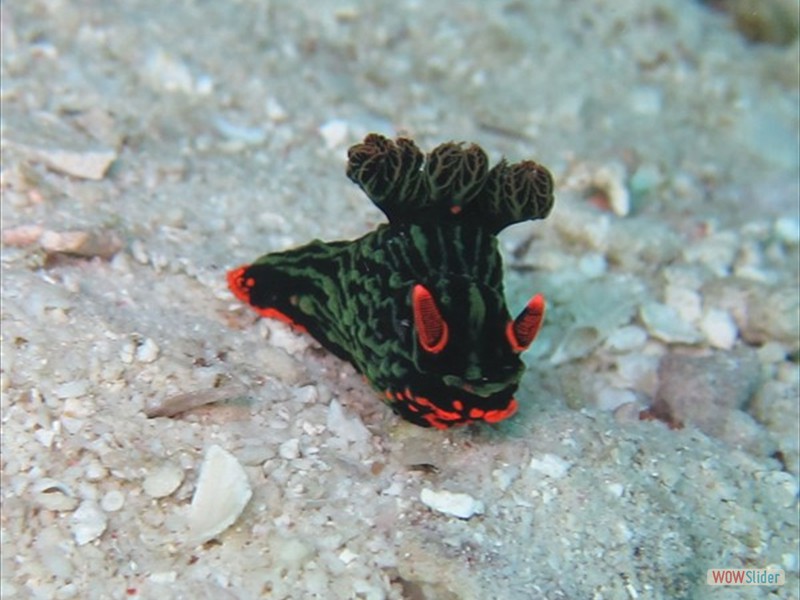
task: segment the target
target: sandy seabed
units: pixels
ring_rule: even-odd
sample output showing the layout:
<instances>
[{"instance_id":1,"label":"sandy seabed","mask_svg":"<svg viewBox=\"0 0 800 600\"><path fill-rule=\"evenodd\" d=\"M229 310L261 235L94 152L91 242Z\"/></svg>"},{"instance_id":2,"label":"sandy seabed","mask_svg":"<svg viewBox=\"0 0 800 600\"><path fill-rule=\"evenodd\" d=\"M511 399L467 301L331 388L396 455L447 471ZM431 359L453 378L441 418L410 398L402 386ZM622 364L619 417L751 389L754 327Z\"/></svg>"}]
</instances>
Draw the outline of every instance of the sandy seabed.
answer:
<instances>
[{"instance_id":1,"label":"sandy seabed","mask_svg":"<svg viewBox=\"0 0 800 600\"><path fill-rule=\"evenodd\" d=\"M324 599L798 598L800 170L798 40L752 43L728 14L688 0L449 2L134 1L17 0L0 4L2 47L2 552L0 598ZM509 306L515 314L533 292L544 292L550 304L545 329L529 353L516 416L500 424L435 432L399 421L353 369L281 324L257 318L226 291L225 269L310 240L356 238L384 219L343 173L346 148L370 132L411 136L426 151L445 140L477 141L494 160L533 158L549 167L557 180L557 202L550 219L515 226L502 234ZM708 568L782 568L784 586L748 588L706 586Z\"/></svg>"}]
</instances>

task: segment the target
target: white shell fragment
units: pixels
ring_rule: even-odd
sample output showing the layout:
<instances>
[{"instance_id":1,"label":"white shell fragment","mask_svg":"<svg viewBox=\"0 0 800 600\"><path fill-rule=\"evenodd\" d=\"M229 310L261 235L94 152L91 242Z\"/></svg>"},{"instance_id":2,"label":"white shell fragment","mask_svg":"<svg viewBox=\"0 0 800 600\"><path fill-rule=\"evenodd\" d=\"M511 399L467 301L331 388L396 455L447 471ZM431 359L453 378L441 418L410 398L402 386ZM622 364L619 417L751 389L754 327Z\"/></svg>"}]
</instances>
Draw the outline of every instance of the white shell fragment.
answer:
<instances>
[{"instance_id":1,"label":"white shell fragment","mask_svg":"<svg viewBox=\"0 0 800 600\"><path fill-rule=\"evenodd\" d=\"M77 545L84 545L96 539L102 535L107 526L107 518L105 514L95 502L91 500L87 500L82 502L72 515L70 522L70 527L74 538Z\"/></svg>"},{"instance_id":2,"label":"white shell fragment","mask_svg":"<svg viewBox=\"0 0 800 600\"><path fill-rule=\"evenodd\" d=\"M189 541L196 544L202 543L218 535L232 525L240 515L252 496L252 491L246 474L242 466L234 456L215 444L207 450L200 472L198 483L189 510L188 520L189 526Z\"/></svg>"},{"instance_id":3,"label":"white shell fragment","mask_svg":"<svg viewBox=\"0 0 800 600\"><path fill-rule=\"evenodd\" d=\"M484 503L464 493L456 493L443 490L441 491L435 491L428 488L423 488L420 495L420 501L431 509L445 514L463 519L468 519L477 514L482 514L484 510Z\"/></svg>"}]
</instances>

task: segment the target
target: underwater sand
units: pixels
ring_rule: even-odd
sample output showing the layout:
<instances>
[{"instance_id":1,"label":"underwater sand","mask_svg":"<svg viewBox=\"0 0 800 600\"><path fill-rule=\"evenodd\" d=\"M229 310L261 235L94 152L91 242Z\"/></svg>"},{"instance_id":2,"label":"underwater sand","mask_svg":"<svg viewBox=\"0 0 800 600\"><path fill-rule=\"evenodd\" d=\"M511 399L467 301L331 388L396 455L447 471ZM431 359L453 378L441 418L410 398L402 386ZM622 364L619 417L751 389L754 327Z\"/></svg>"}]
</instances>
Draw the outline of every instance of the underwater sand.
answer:
<instances>
[{"instance_id":1,"label":"underwater sand","mask_svg":"<svg viewBox=\"0 0 800 600\"><path fill-rule=\"evenodd\" d=\"M798 42L752 43L731 15L690 0L491 2L97 2L17 0L0 5L2 48L2 494L0 599L497 599L798 598L798 474L800 470L800 187ZM440 432L402 423L352 369L282 324L258 319L226 290L225 270L316 237L327 240L360 237L384 217L344 175L346 149L371 132L412 136L425 151L448 139L477 142L496 160L532 158L551 168L557 183L556 207L548 220L518 225L502 233L508 303L514 315L535 291L548 297L546 327L527 354L518 415L502 423ZM774 587L708 587L708 568L783 568L787 583Z\"/></svg>"}]
</instances>

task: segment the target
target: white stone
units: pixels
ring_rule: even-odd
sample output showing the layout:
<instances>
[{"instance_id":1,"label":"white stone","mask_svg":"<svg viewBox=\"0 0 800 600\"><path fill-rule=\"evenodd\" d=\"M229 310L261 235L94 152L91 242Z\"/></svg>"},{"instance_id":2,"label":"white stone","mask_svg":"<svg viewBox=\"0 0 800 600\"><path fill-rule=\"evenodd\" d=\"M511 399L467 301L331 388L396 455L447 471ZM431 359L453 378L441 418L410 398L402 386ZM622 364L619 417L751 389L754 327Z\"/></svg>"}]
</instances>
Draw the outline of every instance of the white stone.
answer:
<instances>
[{"instance_id":1,"label":"white stone","mask_svg":"<svg viewBox=\"0 0 800 600\"><path fill-rule=\"evenodd\" d=\"M46 448L50 448L52 446L55 436L55 432L51 429L37 429L34 433L34 438L41 444Z\"/></svg>"},{"instance_id":2,"label":"white stone","mask_svg":"<svg viewBox=\"0 0 800 600\"><path fill-rule=\"evenodd\" d=\"M125 497L120 490L111 490L103 496L100 502L100 507L107 512L115 512L119 510L125 505Z\"/></svg>"},{"instance_id":3,"label":"white stone","mask_svg":"<svg viewBox=\"0 0 800 600\"><path fill-rule=\"evenodd\" d=\"M148 579L153 583L162 584L173 584L177 579L177 575L176 571L164 571L160 572L155 572L149 575Z\"/></svg>"},{"instance_id":4,"label":"white stone","mask_svg":"<svg viewBox=\"0 0 800 600\"><path fill-rule=\"evenodd\" d=\"M645 163L638 167L629 180L629 187L632 193L637 194L646 194L662 184L664 179L663 175L657 165Z\"/></svg>"},{"instance_id":5,"label":"white stone","mask_svg":"<svg viewBox=\"0 0 800 600\"><path fill-rule=\"evenodd\" d=\"M279 448L279 455L283 458L288 460L292 460L296 459L300 457L299 442L298 438L292 438L282 443Z\"/></svg>"},{"instance_id":6,"label":"white stone","mask_svg":"<svg viewBox=\"0 0 800 600\"><path fill-rule=\"evenodd\" d=\"M538 472L553 479L561 479L567 474L572 465L572 463L556 455L547 453L539 457L533 457L529 466L531 470Z\"/></svg>"},{"instance_id":7,"label":"white stone","mask_svg":"<svg viewBox=\"0 0 800 600\"><path fill-rule=\"evenodd\" d=\"M683 252L685 260L689 262L699 262L707 266L716 276L724 276L729 274L740 247L740 240L736 233L729 231L711 233L708 237L685 248Z\"/></svg>"},{"instance_id":8,"label":"white stone","mask_svg":"<svg viewBox=\"0 0 800 600\"><path fill-rule=\"evenodd\" d=\"M621 163L613 162L602 167L594 173L591 181L592 185L602 190L607 196L611 210L618 216L627 216L630 211L630 195L625 183L625 167Z\"/></svg>"},{"instance_id":9,"label":"white stone","mask_svg":"<svg viewBox=\"0 0 800 600\"><path fill-rule=\"evenodd\" d=\"M610 483L606 486L610 494L618 498L622 497L624 490L624 486L619 483Z\"/></svg>"},{"instance_id":10,"label":"white stone","mask_svg":"<svg viewBox=\"0 0 800 600\"><path fill-rule=\"evenodd\" d=\"M136 347L134 343L129 341L123 344L119 352L119 358L122 363L127 364L132 364L133 362L136 350Z\"/></svg>"},{"instance_id":11,"label":"white stone","mask_svg":"<svg viewBox=\"0 0 800 600\"><path fill-rule=\"evenodd\" d=\"M319 126L319 133L322 137L328 149L333 149L343 144L347 138L348 134L348 126L345 120L338 119L333 119Z\"/></svg>"},{"instance_id":12,"label":"white stone","mask_svg":"<svg viewBox=\"0 0 800 600\"><path fill-rule=\"evenodd\" d=\"M194 89L194 80L188 65L180 58L162 49L156 49L149 54L144 63L142 71L143 78L155 88L173 92L191 93Z\"/></svg>"},{"instance_id":13,"label":"white stone","mask_svg":"<svg viewBox=\"0 0 800 600\"><path fill-rule=\"evenodd\" d=\"M789 217L781 217L775 223L775 233L782 242L789 245L798 245L800 242L800 221Z\"/></svg>"},{"instance_id":14,"label":"white stone","mask_svg":"<svg viewBox=\"0 0 800 600\"><path fill-rule=\"evenodd\" d=\"M661 89L653 86L641 85L632 89L629 97L631 109L635 112L644 115L656 115L661 111L663 101Z\"/></svg>"},{"instance_id":15,"label":"white stone","mask_svg":"<svg viewBox=\"0 0 800 600\"><path fill-rule=\"evenodd\" d=\"M59 385L54 388L53 393L60 398L64 399L75 398L83 396L87 393L90 384L88 380L82 379L64 383Z\"/></svg>"},{"instance_id":16,"label":"white stone","mask_svg":"<svg viewBox=\"0 0 800 600\"><path fill-rule=\"evenodd\" d=\"M154 362L158 358L159 352L159 346L150 338L146 338L138 347L136 350L136 359L140 362L145 364Z\"/></svg>"},{"instance_id":17,"label":"white stone","mask_svg":"<svg viewBox=\"0 0 800 600\"><path fill-rule=\"evenodd\" d=\"M274 123L282 123L289 119L289 115L285 108L280 104L278 100L272 97L269 97L265 100L264 107L267 118Z\"/></svg>"},{"instance_id":18,"label":"white stone","mask_svg":"<svg viewBox=\"0 0 800 600\"><path fill-rule=\"evenodd\" d=\"M798 565L798 557L796 553L785 553L781 555L782 564L787 571L793 572L797 571Z\"/></svg>"},{"instance_id":19,"label":"white stone","mask_svg":"<svg viewBox=\"0 0 800 600\"><path fill-rule=\"evenodd\" d=\"M551 356L550 360L552 364L559 365L586 356L603 340L600 332L596 327L589 325L578 325L570 328L563 336L558 346Z\"/></svg>"},{"instance_id":20,"label":"white stone","mask_svg":"<svg viewBox=\"0 0 800 600\"><path fill-rule=\"evenodd\" d=\"M609 348L617 352L627 352L642 347L647 340L647 333L641 328L634 325L629 325L616 330L609 335L606 344Z\"/></svg>"},{"instance_id":21,"label":"white stone","mask_svg":"<svg viewBox=\"0 0 800 600\"><path fill-rule=\"evenodd\" d=\"M738 329L731 315L726 311L718 309L710 309L705 314L701 320L700 325L701 330L705 335L710 345L716 348L728 350L734 347L738 334Z\"/></svg>"},{"instance_id":22,"label":"white stone","mask_svg":"<svg viewBox=\"0 0 800 600\"><path fill-rule=\"evenodd\" d=\"M651 302L641 306L640 315L650 334L654 337L668 343L680 343L693 344L701 341L702 336L692 325L683 320L673 307L655 302Z\"/></svg>"},{"instance_id":23,"label":"white stone","mask_svg":"<svg viewBox=\"0 0 800 600\"><path fill-rule=\"evenodd\" d=\"M606 272L607 268L607 261L603 255L598 253L588 253L580 259L578 267L582 274L590 278L598 277Z\"/></svg>"},{"instance_id":24,"label":"white stone","mask_svg":"<svg viewBox=\"0 0 800 600\"><path fill-rule=\"evenodd\" d=\"M435 491L428 488L423 488L420 495L420 499L423 504L436 511L463 519L468 519L477 514L482 514L484 510L484 506L482 502L467 494L450 492L445 490L439 491Z\"/></svg>"},{"instance_id":25,"label":"white stone","mask_svg":"<svg viewBox=\"0 0 800 600\"><path fill-rule=\"evenodd\" d=\"M221 116L218 116L212 120L217 131L230 141L248 145L255 145L263 143L266 139L268 134L264 128L256 126L249 126L235 123Z\"/></svg>"},{"instance_id":26,"label":"white stone","mask_svg":"<svg viewBox=\"0 0 800 600\"><path fill-rule=\"evenodd\" d=\"M174 464L168 463L158 467L149 473L144 480L142 485L144 490L147 495L153 498L162 498L170 495L179 487L183 480L184 476L183 470Z\"/></svg>"},{"instance_id":27,"label":"white stone","mask_svg":"<svg viewBox=\"0 0 800 600\"><path fill-rule=\"evenodd\" d=\"M368 440L371 436L369 431L357 415L348 416L341 405L336 399L332 399L329 405L327 419L327 427L331 433L338 437L350 442L362 442Z\"/></svg>"},{"instance_id":28,"label":"white stone","mask_svg":"<svg viewBox=\"0 0 800 600\"><path fill-rule=\"evenodd\" d=\"M617 409L621 405L636 401L637 397L632 391L618 388L608 387L600 390L597 395L596 405L600 410L613 411Z\"/></svg>"},{"instance_id":29,"label":"white stone","mask_svg":"<svg viewBox=\"0 0 800 600\"><path fill-rule=\"evenodd\" d=\"M107 527L107 518L105 514L93 500L85 500L78 507L72 515L70 521L70 528L77 545L84 545L100 537Z\"/></svg>"},{"instance_id":30,"label":"white stone","mask_svg":"<svg viewBox=\"0 0 800 600\"><path fill-rule=\"evenodd\" d=\"M39 158L54 170L77 178L93 180L101 180L105 175L109 167L117 157L116 152L110 149L90 150L82 151L63 149L48 149L39 152Z\"/></svg>"},{"instance_id":31,"label":"white stone","mask_svg":"<svg viewBox=\"0 0 800 600\"><path fill-rule=\"evenodd\" d=\"M665 294L665 303L675 309L682 319L690 323L696 323L700 318L702 314L702 300L699 294L695 291L679 285L670 284L666 287Z\"/></svg>"},{"instance_id":32,"label":"white stone","mask_svg":"<svg viewBox=\"0 0 800 600\"><path fill-rule=\"evenodd\" d=\"M85 478L89 481L99 481L105 478L108 474L107 469L97 460L93 460L86 466L85 471Z\"/></svg>"},{"instance_id":33,"label":"white stone","mask_svg":"<svg viewBox=\"0 0 800 600\"><path fill-rule=\"evenodd\" d=\"M192 499L188 514L189 542L198 544L210 540L231 526L241 514L252 496L252 491L246 472L234 456L217 445L213 445L207 451L201 468L196 490Z\"/></svg>"}]
</instances>

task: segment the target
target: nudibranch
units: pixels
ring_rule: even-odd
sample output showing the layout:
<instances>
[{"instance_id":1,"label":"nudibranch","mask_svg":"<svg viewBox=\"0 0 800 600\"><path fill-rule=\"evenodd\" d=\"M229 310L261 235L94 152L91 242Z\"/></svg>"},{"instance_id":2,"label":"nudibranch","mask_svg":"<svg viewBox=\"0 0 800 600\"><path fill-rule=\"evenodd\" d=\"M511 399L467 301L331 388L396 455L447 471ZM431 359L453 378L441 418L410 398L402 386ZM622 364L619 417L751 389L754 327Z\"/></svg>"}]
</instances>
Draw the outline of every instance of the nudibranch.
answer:
<instances>
[{"instance_id":1,"label":"nudibranch","mask_svg":"<svg viewBox=\"0 0 800 600\"><path fill-rule=\"evenodd\" d=\"M385 214L389 222L353 241L324 242L317 240L291 250L269 254L227 273L228 284L234 295L265 317L280 319L313 336L325 349L353 364L398 415L419 426L441 428L476 422L496 423L514 414L518 405L514 396L525 368L519 355L532 343L542 323L546 304L541 294L534 295L515 318L511 318L504 298L502 261L496 235L510 224L547 217L553 205L553 179L546 167L529 160L511 164L503 160L489 169L487 155L479 146L445 142L425 156L409 138L389 139L372 133L348 151L347 174Z\"/></svg>"}]
</instances>

